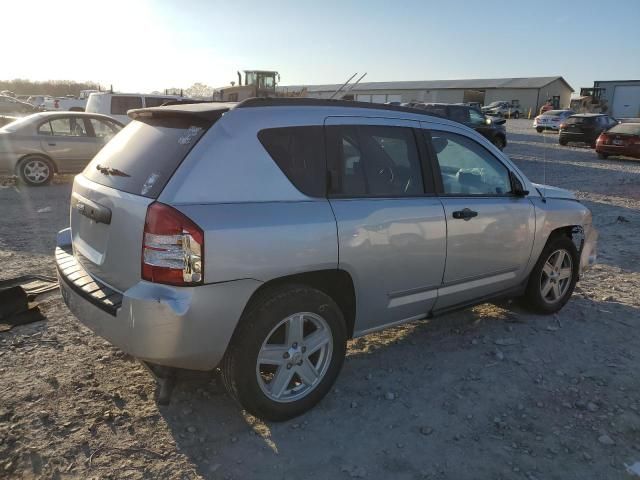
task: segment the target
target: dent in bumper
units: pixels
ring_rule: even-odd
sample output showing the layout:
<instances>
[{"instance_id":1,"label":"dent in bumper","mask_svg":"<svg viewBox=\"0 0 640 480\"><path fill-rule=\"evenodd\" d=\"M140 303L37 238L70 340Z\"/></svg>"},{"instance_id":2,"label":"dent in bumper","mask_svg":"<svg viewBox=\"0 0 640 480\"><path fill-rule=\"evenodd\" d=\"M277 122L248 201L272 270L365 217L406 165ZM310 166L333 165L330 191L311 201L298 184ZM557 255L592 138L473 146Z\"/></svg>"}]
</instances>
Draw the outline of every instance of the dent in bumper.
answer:
<instances>
[{"instance_id":1,"label":"dent in bumper","mask_svg":"<svg viewBox=\"0 0 640 480\"><path fill-rule=\"evenodd\" d=\"M256 280L246 279L194 287L176 287L140 281L123 293L122 304L114 316L96 306L75 290L70 288L58 272L63 299L72 313L86 326L96 333L127 353L142 360L161 365L188 369L207 370L214 368L221 360L245 306L253 293L262 283ZM69 229L58 233L58 245L62 247L70 243Z\"/></svg>"}]
</instances>

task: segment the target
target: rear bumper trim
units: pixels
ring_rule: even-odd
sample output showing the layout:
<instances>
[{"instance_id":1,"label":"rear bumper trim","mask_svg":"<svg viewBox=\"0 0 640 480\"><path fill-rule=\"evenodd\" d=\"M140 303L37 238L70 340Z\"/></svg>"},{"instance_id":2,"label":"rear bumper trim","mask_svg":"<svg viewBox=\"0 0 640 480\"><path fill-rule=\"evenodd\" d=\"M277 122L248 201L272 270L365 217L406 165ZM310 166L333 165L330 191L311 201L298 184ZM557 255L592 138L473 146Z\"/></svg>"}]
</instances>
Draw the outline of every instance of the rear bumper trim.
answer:
<instances>
[{"instance_id":1,"label":"rear bumper trim","mask_svg":"<svg viewBox=\"0 0 640 480\"><path fill-rule=\"evenodd\" d=\"M55 250L56 264L60 280L64 282L67 287L97 307L115 317L118 308L122 305L122 294L121 294L102 284L88 274L76 260L72 252L70 245L64 247L58 246Z\"/></svg>"}]
</instances>

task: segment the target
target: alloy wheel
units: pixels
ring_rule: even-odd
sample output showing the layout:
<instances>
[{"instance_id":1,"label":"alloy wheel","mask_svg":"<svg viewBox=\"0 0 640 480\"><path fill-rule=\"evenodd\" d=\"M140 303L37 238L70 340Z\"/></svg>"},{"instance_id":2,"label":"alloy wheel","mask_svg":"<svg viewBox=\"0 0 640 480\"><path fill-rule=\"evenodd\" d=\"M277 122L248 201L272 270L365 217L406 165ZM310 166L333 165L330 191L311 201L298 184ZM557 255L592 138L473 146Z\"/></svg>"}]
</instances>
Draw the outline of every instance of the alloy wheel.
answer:
<instances>
[{"instance_id":1,"label":"alloy wheel","mask_svg":"<svg viewBox=\"0 0 640 480\"><path fill-rule=\"evenodd\" d=\"M39 184L45 182L49 178L50 174L50 166L44 161L37 159L27 161L24 165L23 168L24 177L34 184Z\"/></svg>"},{"instance_id":2,"label":"alloy wheel","mask_svg":"<svg viewBox=\"0 0 640 480\"><path fill-rule=\"evenodd\" d=\"M260 349L256 362L256 374L259 386L265 395L273 401L284 403L296 401L306 396L317 387L326 373L330 363L333 351L333 337L327 321L319 315L309 312L300 312L289 316L278 323L267 336Z\"/></svg>"},{"instance_id":3,"label":"alloy wheel","mask_svg":"<svg viewBox=\"0 0 640 480\"><path fill-rule=\"evenodd\" d=\"M540 289L541 295L545 302L552 304L560 301L564 296L568 290L571 284L573 273L573 263L570 253L564 249L560 249L551 253L547 259L543 267L540 282Z\"/></svg>"}]
</instances>

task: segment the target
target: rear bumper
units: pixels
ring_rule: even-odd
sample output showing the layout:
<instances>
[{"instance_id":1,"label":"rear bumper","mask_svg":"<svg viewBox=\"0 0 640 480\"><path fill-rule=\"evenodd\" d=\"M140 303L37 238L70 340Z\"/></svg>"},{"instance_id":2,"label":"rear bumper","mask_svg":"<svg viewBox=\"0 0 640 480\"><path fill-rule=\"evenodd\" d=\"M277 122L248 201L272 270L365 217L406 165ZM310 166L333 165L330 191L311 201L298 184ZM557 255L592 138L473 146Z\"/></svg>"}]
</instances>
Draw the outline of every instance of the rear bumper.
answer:
<instances>
[{"instance_id":1,"label":"rear bumper","mask_svg":"<svg viewBox=\"0 0 640 480\"><path fill-rule=\"evenodd\" d=\"M559 130L559 124L544 123L538 124L538 123L534 121L533 126L535 128L541 128L549 130Z\"/></svg>"},{"instance_id":2,"label":"rear bumper","mask_svg":"<svg viewBox=\"0 0 640 480\"><path fill-rule=\"evenodd\" d=\"M100 288L106 288L112 303L111 311L92 297L91 293L74 283L82 274L69 273L71 262L68 256L56 255L67 260L67 264L58 265L58 274L62 296L70 311L88 328L128 354L151 363L173 367L200 370L210 370L220 362L246 304L261 282L249 279L192 287L174 287L141 281L124 292L115 292L94 279L86 279ZM57 252L71 250L69 228L58 234Z\"/></svg>"},{"instance_id":3,"label":"rear bumper","mask_svg":"<svg viewBox=\"0 0 640 480\"><path fill-rule=\"evenodd\" d=\"M627 156L635 158L640 158L640 145L622 146L610 145L606 145L599 143L596 146L596 150L598 153L602 153L610 155L614 155Z\"/></svg>"},{"instance_id":4,"label":"rear bumper","mask_svg":"<svg viewBox=\"0 0 640 480\"><path fill-rule=\"evenodd\" d=\"M586 143L590 144L595 142L597 135L595 136L587 134L581 133L577 133L562 131L560 131L560 138L565 139L571 142L579 142Z\"/></svg>"}]
</instances>

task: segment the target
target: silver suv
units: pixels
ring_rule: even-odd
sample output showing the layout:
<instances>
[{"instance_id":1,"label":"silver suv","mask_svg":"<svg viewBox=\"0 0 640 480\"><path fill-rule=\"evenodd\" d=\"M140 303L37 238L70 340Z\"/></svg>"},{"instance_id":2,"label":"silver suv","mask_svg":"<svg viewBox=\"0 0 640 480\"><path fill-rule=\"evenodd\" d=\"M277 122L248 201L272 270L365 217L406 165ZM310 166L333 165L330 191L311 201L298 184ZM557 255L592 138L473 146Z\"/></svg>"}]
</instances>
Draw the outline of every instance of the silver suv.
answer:
<instances>
[{"instance_id":1,"label":"silver suv","mask_svg":"<svg viewBox=\"0 0 640 480\"><path fill-rule=\"evenodd\" d=\"M71 311L91 330L147 364L203 370L219 367L230 394L249 412L265 419L284 420L306 412L328 392L343 364L347 339L503 296L520 297L525 305L541 313L557 312L569 299L580 273L595 260L596 233L589 210L565 190L532 184L504 154L476 132L459 124L405 107L307 99L251 99L238 104L218 103L159 107L129 111L132 122L107 144L74 182L71 204L71 227L59 233L56 254L62 294Z\"/></svg>"}]
</instances>

